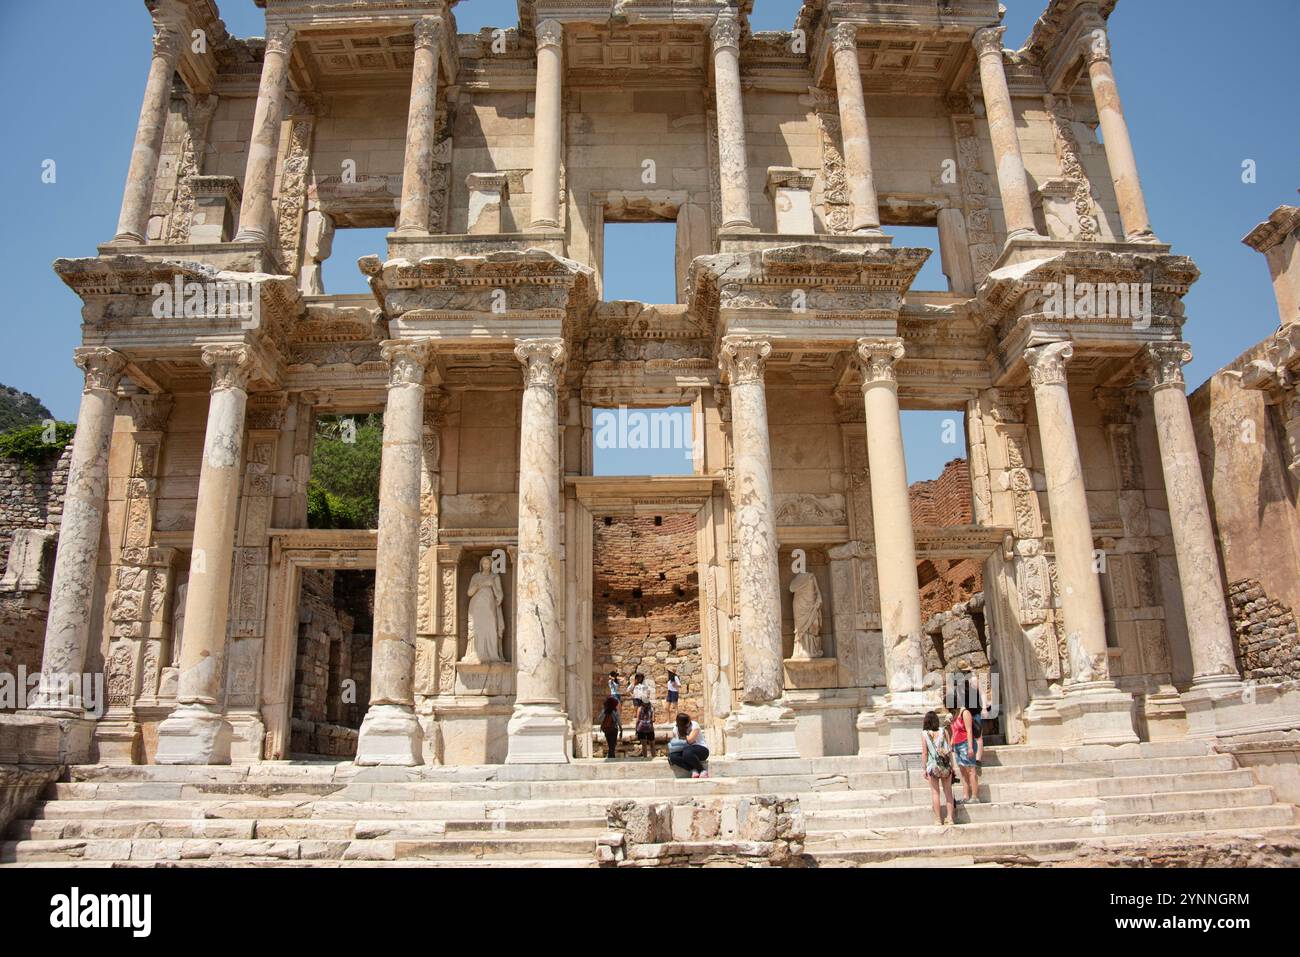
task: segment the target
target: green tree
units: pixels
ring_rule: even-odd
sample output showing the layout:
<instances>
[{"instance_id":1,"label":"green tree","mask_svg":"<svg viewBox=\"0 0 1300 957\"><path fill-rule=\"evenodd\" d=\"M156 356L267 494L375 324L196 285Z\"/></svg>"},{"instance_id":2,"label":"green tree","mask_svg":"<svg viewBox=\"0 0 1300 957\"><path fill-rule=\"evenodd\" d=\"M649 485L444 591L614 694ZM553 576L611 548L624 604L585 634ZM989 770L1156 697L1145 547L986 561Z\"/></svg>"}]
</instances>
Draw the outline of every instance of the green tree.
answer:
<instances>
[{"instance_id":1,"label":"green tree","mask_svg":"<svg viewBox=\"0 0 1300 957\"><path fill-rule=\"evenodd\" d=\"M311 477L308 488L308 525L314 528L377 528L380 462L382 450L382 416L378 414L353 416L318 416L313 452Z\"/></svg>"}]
</instances>

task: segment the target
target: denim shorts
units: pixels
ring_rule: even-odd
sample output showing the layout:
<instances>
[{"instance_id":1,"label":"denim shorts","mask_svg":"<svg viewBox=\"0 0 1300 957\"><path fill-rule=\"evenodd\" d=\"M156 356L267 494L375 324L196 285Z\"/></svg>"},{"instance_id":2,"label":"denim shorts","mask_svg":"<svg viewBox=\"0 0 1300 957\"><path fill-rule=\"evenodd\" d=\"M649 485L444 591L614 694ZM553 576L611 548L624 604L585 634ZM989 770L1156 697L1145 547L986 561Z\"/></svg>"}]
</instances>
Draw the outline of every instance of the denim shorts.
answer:
<instances>
[{"instance_id":1,"label":"denim shorts","mask_svg":"<svg viewBox=\"0 0 1300 957\"><path fill-rule=\"evenodd\" d=\"M953 751L959 765L963 767L976 767L975 753L969 741L964 741L954 746Z\"/></svg>"}]
</instances>

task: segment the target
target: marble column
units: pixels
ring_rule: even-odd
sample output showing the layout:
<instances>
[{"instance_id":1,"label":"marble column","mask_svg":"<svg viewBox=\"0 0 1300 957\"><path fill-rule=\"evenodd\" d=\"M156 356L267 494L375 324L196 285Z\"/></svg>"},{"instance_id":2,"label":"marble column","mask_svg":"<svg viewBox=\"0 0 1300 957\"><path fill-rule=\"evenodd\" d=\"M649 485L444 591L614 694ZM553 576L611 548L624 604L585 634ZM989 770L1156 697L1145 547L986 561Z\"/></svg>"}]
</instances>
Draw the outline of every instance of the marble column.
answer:
<instances>
[{"instance_id":1,"label":"marble column","mask_svg":"<svg viewBox=\"0 0 1300 957\"><path fill-rule=\"evenodd\" d=\"M1139 178L1137 164L1112 67L1108 34L1099 26L1082 39L1082 52L1086 61L1103 139L1103 145L1118 201L1122 227L1128 242L1158 242L1152 230Z\"/></svg>"},{"instance_id":2,"label":"marble column","mask_svg":"<svg viewBox=\"0 0 1300 957\"><path fill-rule=\"evenodd\" d=\"M108 477L108 456L117 401L116 391L127 361L120 353L101 347L79 347L74 353L74 360L86 374L70 465L50 594L40 685L30 708L81 717L88 702L83 702L81 675L85 670Z\"/></svg>"},{"instance_id":3,"label":"marble column","mask_svg":"<svg viewBox=\"0 0 1300 957\"><path fill-rule=\"evenodd\" d=\"M856 25L842 22L834 28L831 37L843 150L852 210L851 230L856 233L879 233L880 218L872 165L870 141L863 89L858 59Z\"/></svg>"},{"instance_id":4,"label":"marble column","mask_svg":"<svg viewBox=\"0 0 1300 957\"><path fill-rule=\"evenodd\" d=\"M235 242L266 242L270 240L271 216L278 143L294 35L293 28L281 24L269 27L242 189L239 227Z\"/></svg>"},{"instance_id":5,"label":"marble column","mask_svg":"<svg viewBox=\"0 0 1300 957\"><path fill-rule=\"evenodd\" d=\"M242 343L204 346L201 359L211 370L211 388L195 515L176 708L159 726L156 760L159 764L229 764L232 727L224 716L225 668L234 546L240 493L248 384L257 369L252 348Z\"/></svg>"},{"instance_id":6,"label":"marble column","mask_svg":"<svg viewBox=\"0 0 1300 957\"><path fill-rule=\"evenodd\" d=\"M864 397L873 526L888 685L892 702L916 708L920 706L919 693L923 686L922 624L915 543L897 391L897 364L904 354L904 344L901 338L858 339L857 352Z\"/></svg>"},{"instance_id":7,"label":"marble column","mask_svg":"<svg viewBox=\"0 0 1300 957\"><path fill-rule=\"evenodd\" d=\"M1117 690L1110 677L1103 601L1081 462L1066 378L1066 364L1073 354L1073 344L1062 340L1024 350L1033 390L1046 479L1052 541L1071 673L1066 695L1057 707L1068 724L1067 741L1080 744L1136 742L1131 716L1132 697Z\"/></svg>"},{"instance_id":8,"label":"marble column","mask_svg":"<svg viewBox=\"0 0 1300 957\"><path fill-rule=\"evenodd\" d=\"M423 732L414 711L414 683L418 598L421 470L423 447L424 381L429 353L428 340L389 340L382 345L382 353L390 368L385 413L380 479L370 703L358 736L357 765L417 765L422 763Z\"/></svg>"},{"instance_id":9,"label":"marble column","mask_svg":"<svg viewBox=\"0 0 1300 957\"><path fill-rule=\"evenodd\" d=\"M784 683L780 577L769 432L764 383L765 364L773 348L767 339L729 336L723 340L719 356L730 394L734 482L731 500L737 552L739 641L744 680L741 709L727 720L727 753L737 757L797 757L792 710L784 703Z\"/></svg>"},{"instance_id":10,"label":"marble column","mask_svg":"<svg viewBox=\"0 0 1300 957\"><path fill-rule=\"evenodd\" d=\"M561 707L561 682L564 664L565 643L560 621L564 584L561 571L560 490L561 475L558 391L566 358L565 342L558 338L520 339L514 353L525 369L520 432L518 520L518 549L516 571L516 698L513 713L507 725L508 747L506 763L567 763L570 732L568 719Z\"/></svg>"},{"instance_id":11,"label":"marble column","mask_svg":"<svg viewBox=\"0 0 1300 957\"><path fill-rule=\"evenodd\" d=\"M744 112L739 69L740 24L734 12L728 9L718 16L711 30L715 98L716 107L722 230L753 231L750 208Z\"/></svg>"},{"instance_id":12,"label":"marble column","mask_svg":"<svg viewBox=\"0 0 1300 957\"><path fill-rule=\"evenodd\" d=\"M181 50L181 36L172 26L162 25L156 28L153 40L153 53L133 146L116 234L111 242L119 244L141 244L146 242L146 233L156 175L168 113L174 75Z\"/></svg>"},{"instance_id":13,"label":"marble column","mask_svg":"<svg viewBox=\"0 0 1300 957\"><path fill-rule=\"evenodd\" d=\"M1005 27L988 27L976 31L973 40L978 56L982 91L996 164L997 178L1009 240L1036 232L1030 189L1016 130L1015 115L1004 70L1002 39Z\"/></svg>"},{"instance_id":14,"label":"marble column","mask_svg":"<svg viewBox=\"0 0 1300 957\"><path fill-rule=\"evenodd\" d=\"M414 24L414 57L404 161L400 212L396 232L403 234L427 234L430 218L438 72L438 43L443 27L441 17L423 17Z\"/></svg>"},{"instance_id":15,"label":"marble column","mask_svg":"<svg viewBox=\"0 0 1300 957\"><path fill-rule=\"evenodd\" d=\"M1150 379L1155 422L1173 539L1193 664L1193 687L1237 686L1240 680L1215 541L1192 423L1186 397L1182 366L1191 359L1191 349L1185 342L1162 342L1145 345L1145 357Z\"/></svg>"},{"instance_id":16,"label":"marble column","mask_svg":"<svg viewBox=\"0 0 1300 957\"><path fill-rule=\"evenodd\" d=\"M560 224L560 171L563 140L563 112L562 95L563 73L563 29L558 21L547 19L538 24L536 29L537 57L534 127L534 154L531 187L532 192L531 229L557 229Z\"/></svg>"}]
</instances>

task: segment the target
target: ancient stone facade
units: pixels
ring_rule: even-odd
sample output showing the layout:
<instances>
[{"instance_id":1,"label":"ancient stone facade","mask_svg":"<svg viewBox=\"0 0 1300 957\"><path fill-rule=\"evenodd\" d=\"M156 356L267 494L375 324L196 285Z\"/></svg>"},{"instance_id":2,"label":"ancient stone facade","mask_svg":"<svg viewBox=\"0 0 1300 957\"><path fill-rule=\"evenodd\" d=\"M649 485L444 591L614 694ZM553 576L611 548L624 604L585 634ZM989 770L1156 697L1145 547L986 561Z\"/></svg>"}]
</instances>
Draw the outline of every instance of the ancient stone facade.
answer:
<instances>
[{"instance_id":1,"label":"ancient stone facade","mask_svg":"<svg viewBox=\"0 0 1300 957\"><path fill-rule=\"evenodd\" d=\"M927 663L918 561L981 564L990 664L999 674L1008 741L1050 745L1119 745L1294 721L1290 691L1244 699L1184 385L1183 298L1199 272L1152 231L1113 71L1106 28L1113 0L1050 0L1023 50L1004 50L997 0L804 3L790 32L751 33L746 2L683 0L667 6L536 0L502 31L461 36L444 0L265 0L266 38L229 37L208 0L150 0L156 35L117 230L94 257L56 260L55 273L83 299L82 395L46 631L41 692L24 729L47 720L39 751L115 763L219 764L284 758L290 751L300 583L311 569L375 569L370 688L355 759L363 765L562 763L591 754L596 517L685 514L695 522L701 720L715 752L737 760L918 751L920 718L941 696ZM307 529L305 500L315 416L384 410L378 529ZM971 521L954 526L917 522L910 506L899 411L945 409L964 420L970 454ZM592 474L593 409L689 406L692 475L608 478ZM675 221L677 303L603 300L605 222ZM319 271L333 228L391 227L385 247L358 261L371 296L322 293ZM893 244L891 225L937 226L948 290L912 289L928 251ZM111 707L97 722L66 686L104 663ZM182 41L201 28L209 54Z\"/></svg>"}]
</instances>

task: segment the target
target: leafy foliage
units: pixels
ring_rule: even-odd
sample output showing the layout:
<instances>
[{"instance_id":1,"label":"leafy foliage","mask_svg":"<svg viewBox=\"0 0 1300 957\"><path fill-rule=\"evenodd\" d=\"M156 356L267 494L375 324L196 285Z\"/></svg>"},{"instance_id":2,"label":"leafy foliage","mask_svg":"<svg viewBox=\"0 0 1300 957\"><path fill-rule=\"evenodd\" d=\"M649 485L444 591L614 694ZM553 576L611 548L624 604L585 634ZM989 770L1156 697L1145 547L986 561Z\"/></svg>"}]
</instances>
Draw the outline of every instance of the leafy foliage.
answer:
<instances>
[{"instance_id":1,"label":"leafy foliage","mask_svg":"<svg viewBox=\"0 0 1300 957\"><path fill-rule=\"evenodd\" d=\"M35 423L40 423L53 418L52 414L36 397L8 386L0 385L0 432L12 430L18 427Z\"/></svg>"},{"instance_id":2,"label":"leafy foliage","mask_svg":"<svg viewBox=\"0 0 1300 957\"><path fill-rule=\"evenodd\" d=\"M74 423L50 421L52 429L40 421L8 430L0 435L0 456L21 462L30 468L44 464L62 452L72 440L76 428Z\"/></svg>"},{"instance_id":3,"label":"leafy foliage","mask_svg":"<svg viewBox=\"0 0 1300 957\"><path fill-rule=\"evenodd\" d=\"M380 462L382 450L382 415L371 414L358 416L322 416L318 418L308 490L308 525L313 528L377 528Z\"/></svg>"}]
</instances>

